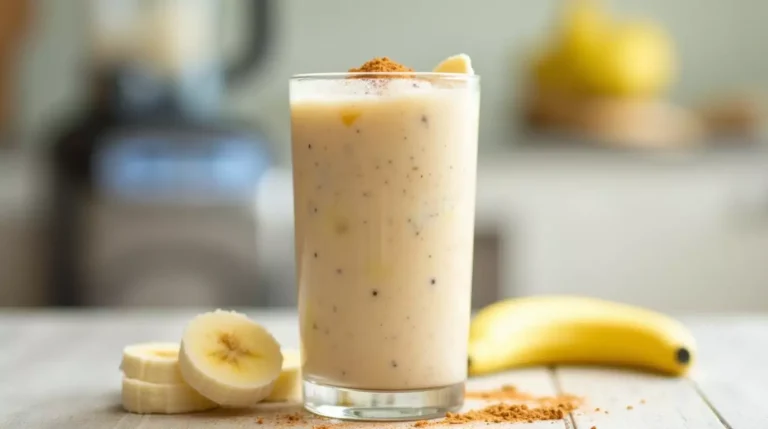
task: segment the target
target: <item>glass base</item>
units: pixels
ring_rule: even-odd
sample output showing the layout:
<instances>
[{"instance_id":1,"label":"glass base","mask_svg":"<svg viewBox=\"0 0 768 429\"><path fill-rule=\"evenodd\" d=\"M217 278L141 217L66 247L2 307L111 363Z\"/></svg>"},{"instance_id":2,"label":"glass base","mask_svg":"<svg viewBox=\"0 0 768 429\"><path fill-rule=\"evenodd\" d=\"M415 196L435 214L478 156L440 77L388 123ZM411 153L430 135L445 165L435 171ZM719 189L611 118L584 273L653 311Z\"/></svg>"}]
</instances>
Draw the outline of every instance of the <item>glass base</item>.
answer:
<instances>
[{"instance_id":1,"label":"glass base","mask_svg":"<svg viewBox=\"0 0 768 429\"><path fill-rule=\"evenodd\" d=\"M463 404L464 398L464 382L448 386L417 390L389 391L371 391L329 386L310 381L304 380L303 384L304 394L304 406L308 411L325 417L350 420L391 421L419 420L444 417L447 412L454 412L459 410Z\"/></svg>"}]
</instances>

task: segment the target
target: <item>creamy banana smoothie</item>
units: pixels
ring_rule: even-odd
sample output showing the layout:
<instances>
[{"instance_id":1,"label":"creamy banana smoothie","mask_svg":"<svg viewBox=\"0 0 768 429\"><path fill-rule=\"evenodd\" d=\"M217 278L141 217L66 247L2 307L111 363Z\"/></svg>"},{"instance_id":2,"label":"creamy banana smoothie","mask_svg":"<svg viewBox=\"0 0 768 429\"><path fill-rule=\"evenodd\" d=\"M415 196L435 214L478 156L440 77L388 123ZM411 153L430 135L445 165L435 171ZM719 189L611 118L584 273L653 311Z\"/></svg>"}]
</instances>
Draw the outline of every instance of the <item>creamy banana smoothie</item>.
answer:
<instances>
[{"instance_id":1,"label":"creamy banana smoothie","mask_svg":"<svg viewBox=\"0 0 768 429\"><path fill-rule=\"evenodd\" d=\"M451 57L441 66L452 74L416 73L385 58L372 60L353 72L363 74L307 75L293 78L290 85L295 206L296 255L306 408L318 413L343 418L380 419L428 417L461 406L466 370L471 287L479 104L479 78L472 75L467 56ZM387 396L385 407L376 395L405 391L409 392Z\"/></svg>"}]
</instances>

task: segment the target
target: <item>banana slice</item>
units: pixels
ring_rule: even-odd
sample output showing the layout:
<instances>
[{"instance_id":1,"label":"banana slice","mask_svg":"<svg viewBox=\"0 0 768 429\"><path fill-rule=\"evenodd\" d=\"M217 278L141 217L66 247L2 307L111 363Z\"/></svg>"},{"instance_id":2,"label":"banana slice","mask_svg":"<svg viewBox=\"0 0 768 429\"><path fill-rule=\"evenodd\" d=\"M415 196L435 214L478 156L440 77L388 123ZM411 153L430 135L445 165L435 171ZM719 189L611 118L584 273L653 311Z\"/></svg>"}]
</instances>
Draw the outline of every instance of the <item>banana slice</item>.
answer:
<instances>
[{"instance_id":1,"label":"banana slice","mask_svg":"<svg viewBox=\"0 0 768 429\"><path fill-rule=\"evenodd\" d=\"M444 60L434 68L433 72L440 73L453 73L474 75L475 74L471 64L471 60L469 56L465 54L457 54L459 55L452 56Z\"/></svg>"},{"instance_id":2,"label":"banana slice","mask_svg":"<svg viewBox=\"0 0 768 429\"><path fill-rule=\"evenodd\" d=\"M223 406L244 407L251 406L267 397L271 392L274 384L280 373L283 360L278 343L265 329L242 314L220 310L199 315L189 323L183 335L179 357L179 366L184 380L202 395Z\"/></svg>"},{"instance_id":3,"label":"banana slice","mask_svg":"<svg viewBox=\"0 0 768 429\"><path fill-rule=\"evenodd\" d=\"M120 367L124 374L128 378L151 383L168 384L185 383L178 368L178 359L179 343L141 343L128 346L124 348L122 361Z\"/></svg>"},{"instance_id":4,"label":"banana slice","mask_svg":"<svg viewBox=\"0 0 768 429\"><path fill-rule=\"evenodd\" d=\"M124 377L122 384L122 404L124 409L129 412L144 414L173 414L209 410L217 407L217 404L202 396L188 385L184 383L168 384L156 384Z\"/></svg>"},{"instance_id":5,"label":"banana slice","mask_svg":"<svg viewBox=\"0 0 768 429\"><path fill-rule=\"evenodd\" d=\"M302 392L302 381L300 351L292 349L282 349L283 361L282 370L276 382L272 391L265 401L275 402L300 401Z\"/></svg>"}]
</instances>

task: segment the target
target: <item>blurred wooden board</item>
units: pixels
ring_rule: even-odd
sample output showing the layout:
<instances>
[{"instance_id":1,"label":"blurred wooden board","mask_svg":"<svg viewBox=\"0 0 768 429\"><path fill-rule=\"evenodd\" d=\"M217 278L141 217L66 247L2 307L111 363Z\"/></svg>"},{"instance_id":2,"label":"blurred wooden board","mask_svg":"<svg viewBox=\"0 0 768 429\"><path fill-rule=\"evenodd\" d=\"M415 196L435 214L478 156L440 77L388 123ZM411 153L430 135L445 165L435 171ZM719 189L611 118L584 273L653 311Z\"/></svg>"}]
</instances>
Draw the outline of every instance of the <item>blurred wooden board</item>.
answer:
<instances>
[{"instance_id":1,"label":"blurred wooden board","mask_svg":"<svg viewBox=\"0 0 768 429\"><path fill-rule=\"evenodd\" d=\"M697 116L685 109L667 101L655 99L630 99L584 98L555 93L539 92L528 96L523 103L523 118L528 129L539 131L561 133L583 139L597 142L603 145L630 148L684 148L699 145L705 134L705 125Z\"/></svg>"}]
</instances>

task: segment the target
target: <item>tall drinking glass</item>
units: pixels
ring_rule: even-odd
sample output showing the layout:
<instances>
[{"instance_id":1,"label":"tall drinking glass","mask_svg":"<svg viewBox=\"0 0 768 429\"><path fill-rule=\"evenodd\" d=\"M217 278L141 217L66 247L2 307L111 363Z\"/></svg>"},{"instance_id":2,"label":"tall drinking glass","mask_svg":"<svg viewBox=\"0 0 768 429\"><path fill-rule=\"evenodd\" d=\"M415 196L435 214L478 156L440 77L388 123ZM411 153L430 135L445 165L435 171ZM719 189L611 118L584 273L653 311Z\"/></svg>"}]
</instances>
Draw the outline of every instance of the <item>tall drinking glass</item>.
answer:
<instances>
[{"instance_id":1,"label":"tall drinking glass","mask_svg":"<svg viewBox=\"0 0 768 429\"><path fill-rule=\"evenodd\" d=\"M478 75L423 73L340 73L293 76L290 91L296 234L295 239L305 407L315 413L336 418L371 420L402 420L436 417L461 407L467 371L467 348L470 313L480 88Z\"/></svg>"}]
</instances>

